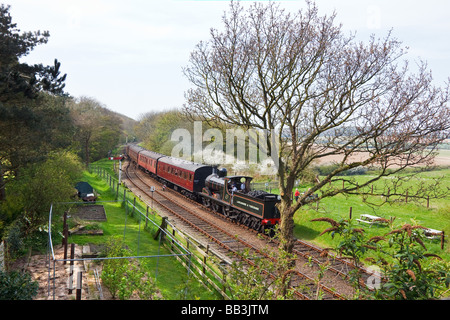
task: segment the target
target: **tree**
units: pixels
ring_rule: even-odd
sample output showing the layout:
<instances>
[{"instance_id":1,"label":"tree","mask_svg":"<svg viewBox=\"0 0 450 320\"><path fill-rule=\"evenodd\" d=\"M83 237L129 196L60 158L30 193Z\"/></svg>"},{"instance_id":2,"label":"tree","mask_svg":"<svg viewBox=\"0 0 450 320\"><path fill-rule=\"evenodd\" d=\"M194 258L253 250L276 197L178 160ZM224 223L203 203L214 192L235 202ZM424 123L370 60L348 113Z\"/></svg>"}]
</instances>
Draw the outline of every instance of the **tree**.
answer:
<instances>
[{"instance_id":1,"label":"tree","mask_svg":"<svg viewBox=\"0 0 450 320\"><path fill-rule=\"evenodd\" d=\"M384 176L393 174L411 165L431 163L438 144L449 136L448 84L444 89L432 86L432 78L425 63L419 63L416 73L410 72L408 62L400 62L406 52L399 41L388 35L383 39L370 38L367 43L357 42L353 36L346 36L334 22L335 16L320 16L314 3L306 1L306 8L295 13L287 13L272 1L266 4L254 3L246 11L240 3L231 2L229 12L223 15L224 31L211 29L209 40L200 42L191 54L188 66L183 71L194 87L186 92L186 112L195 114L205 120L214 119L248 129L268 130L269 135L274 135L279 146L277 157L277 172L281 196L281 236L285 241L285 249L290 253L293 246L294 213L306 204L341 193L360 193L361 189ZM334 155L342 157L335 169L318 181L294 203L292 199L292 191L296 179L316 161ZM379 174L359 184L346 177L337 175L356 166L379 166ZM268 139L268 154L276 146Z\"/></svg>"},{"instance_id":2,"label":"tree","mask_svg":"<svg viewBox=\"0 0 450 320\"><path fill-rule=\"evenodd\" d=\"M60 108L49 117L49 110L55 111L56 109L47 105L51 94L54 99L56 95L64 95L63 89L66 76L60 74L60 63L55 59L53 66L45 66L41 64L29 65L18 60L27 55L38 45L47 43L49 36L48 31L20 32L9 13L9 7L2 4L0 8L0 152L0 200L4 200L6 196L4 190L5 185L8 180L3 176L13 176L19 168L28 163L43 159L48 151L49 141L53 141L50 130L57 127L55 119L60 120L63 115Z\"/></svg>"},{"instance_id":3,"label":"tree","mask_svg":"<svg viewBox=\"0 0 450 320\"><path fill-rule=\"evenodd\" d=\"M54 66L45 66L41 64L31 66L24 63L19 63L19 58L28 55L38 44L46 44L50 35L48 31L25 32L21 33L16 24L12 23L12 18L9 13L9 7L1 4L0 9L0 103L20 102L23 98L27 98L31 99L36 98L38 93L42 91L47 91L56 94L62 94L66 75L60 76L60 64L55 58Z\"/></svg>"},{"instance_id":4,"label":"tree","mask_svg":"<svg viewBox=\"0 0 450 320\"><path fill-rule=\"evenodd\" d=\"M17 177L24 168L31 164L41 162L46 160L51 152L57 150L61 150L68 147L72 142L74 129L68 109L65 105L65 98L42 93L39 98L28 102L26 104L18 106L8 106L0 104L0 201L7 199L6 185Z\"/></svg>"},{"instance_id":5,"label":"tree","mask_svg":"<svg viewBox=\"0 0 450 320\"><path fill-rule=\"evenodd\" d=\"M68 202L76 192L74 187L81 175L82 167L77 156L68 152L55 152L50 154L47 160L37 163L31 164L21 170L20 174L8 186L9 197L0 204L0 220L6 221L9 224L16 220L16 225L20 228L13 233L20 234L22 239L28 238L31 234L48 221L48 217L49 209L52 203L63 202ZM0 228L0 236L3 236L3 228Z\"/></svg>"},{"instance_id":6,"label":"tree","mask_svg":"<svg viewBox=\"0 0 450 320\"><path fill-rule=\"evenodd\" d=\"M74 99L68 102L72 119L76 128L75 139L79 144L79 153L87 167L91 161L94 161L106 156L110 150L114 148L119 141L121 132L121 120L112 112L105 107L99 102L92 98L86 97L81 97L78 99Z\"/></svg>"},{"instance_id":7,"label":"tree","mask_svg":"<svg viewBox=\"0 0 450 320\"><path fill-rule=\"evenodd\" d=\"M177 129L182 128L186 129L191 132L193 131L193 122L186 118L180 110L173 109L171 110L157 113L155 112L150 112L142 115L138 125L136 126L136 130L139 139L143 141L143 146L148 149L157 152L168 155L171 155L171 151L175 143L171 139L172 132Z\"/></svg>"}]
</instances>

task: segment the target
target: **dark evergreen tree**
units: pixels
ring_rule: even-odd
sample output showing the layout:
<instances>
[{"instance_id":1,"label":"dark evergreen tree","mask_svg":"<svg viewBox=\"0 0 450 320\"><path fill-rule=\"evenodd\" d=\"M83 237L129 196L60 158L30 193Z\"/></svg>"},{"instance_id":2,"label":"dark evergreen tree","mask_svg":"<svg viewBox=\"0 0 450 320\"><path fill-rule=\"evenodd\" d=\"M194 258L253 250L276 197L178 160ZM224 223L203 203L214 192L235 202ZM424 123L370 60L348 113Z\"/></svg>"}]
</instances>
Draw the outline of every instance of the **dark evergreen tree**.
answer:
<instances>
[{"instance_id":1,"label":"dark evergreen tree","mask_svg":"<svg viewBox=\"0 0 450 320\"><path fill-rule=\"evenodd\" d=\"M40 64L30 65L19 61L21 58L27 55L38 45L47 43L49 36L49 31L22 32L12 20L9 10L11 6L0 4L0 11L0 201L5 198L5 185L9 177L17 176L18 169L31 162L44 160L49 150L48 145L54 142L53 136L55 132L55 118L59 120L64 118L69 119L68 113L62 108L54 108L56 100L49 104L48 100L52 97L64 95L64 83L66 75L61 75L59 62L55 59L53 66L47 66Z\"/></svg>"},{"instance_id":2,"label":"dark evergreen tree","mask_svg":"<svg viewBox=\"0 0 450 320\"><path fill-rule=\"evenodd\" d=\"M29 54L38 44L46 44L50 35L48 31L23 32L21 33L16 24L12 22L12 18L9 12L10 6L0 5L0 103L6 104L17 103L21 103L24 97L31 99L35 99L40 91L47 91L56 94L63 94L64 82L67 74L61 76L60 69L60 63L55 59L53 66L45 66L42 64L29 65L25 63L21 63L19 59Z\"/></svg>"}]
</instances>

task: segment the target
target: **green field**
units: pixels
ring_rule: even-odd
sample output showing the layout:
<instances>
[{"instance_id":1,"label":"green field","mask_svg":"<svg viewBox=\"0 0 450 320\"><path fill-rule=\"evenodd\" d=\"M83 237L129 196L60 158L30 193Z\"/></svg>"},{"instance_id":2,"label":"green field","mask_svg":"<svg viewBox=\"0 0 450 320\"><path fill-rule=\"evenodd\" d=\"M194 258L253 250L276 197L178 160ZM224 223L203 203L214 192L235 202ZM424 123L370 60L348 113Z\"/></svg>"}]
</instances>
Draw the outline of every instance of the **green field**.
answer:
<instances>
[{"instance_id":1,"label":"green field","mask_svg":"<svg viewBox=\"0 0 450 320\"><path fill-rule=\"evenodd\" d=\"M318 235L325 229L331 226L325 222L310 222L313 218L328 217L337 221L349 218L350 206L352 210L352 221L358 226L357 218L362 214L369 214L379 216L387 219L394 218L393 229L405 224L418 225L444 231L446 236L445 247L441 250L441 240L426 240L425 244L429 253L437 254L446 260L450 262L450 202L448 196L443 199L430 199L428 209L426 199L421 199L414 202L410 199L406 204L404 198L397 198L393 204L387 204L377 207L370 206L364 203L361 196L353 195L348 196L339 195L323 199L319 204L318 210L316 205L298 210L295 215L295 237L309 241L323 247L335 247L339 240L338 236L333 239L330 234ZM450 169L446 169L420 173L419 178L430 181L434 178L443 177L442 184L444 188L450 186ZM381 236L391 231L390 226L362 225L369 238L373 236ZM367 180L368 175L353 177L358 181ZM375 189L383 185L385 181L381 180L373 184ZM381 203L380 199L373 196L370 200ZM413 184L418 182L415 180L408 183ZM299 191L305 191L305 187Z\"/></svg>"}]
</instances>

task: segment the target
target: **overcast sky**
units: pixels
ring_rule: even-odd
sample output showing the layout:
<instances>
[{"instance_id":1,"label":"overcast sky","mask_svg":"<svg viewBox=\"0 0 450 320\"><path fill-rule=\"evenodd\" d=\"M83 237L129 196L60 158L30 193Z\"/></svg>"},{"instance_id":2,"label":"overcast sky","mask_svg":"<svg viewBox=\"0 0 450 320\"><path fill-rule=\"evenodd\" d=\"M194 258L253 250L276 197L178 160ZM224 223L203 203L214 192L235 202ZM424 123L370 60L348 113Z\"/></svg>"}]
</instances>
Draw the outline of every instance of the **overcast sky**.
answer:
<instances>
[{"instance_id":1,"label":"overcast sky","mask_svg":"<svg viewBox=\"0 0 450 320\"><path fill-rule=\"evenodd\" d=\"M184 103L184 93L190 86L181 69L188 64L189 55L199 41L209 39L209 31L211 27L222 29L221 17L228 8L230 1L216 0L127 0L0 0L1 3L12 5L10 10L13 20L22 31L48 30L50 34L49 42L36 48L23 61L51 65L56 57L61 63L61 72L67 73L66 92L75 97L86 96L94 98L110 109L136 119L145 112L180 108ZM373 33L382 38L393 28L393 35L409 48L408 58L412 60L421 58L426 61L433 72L436 85L443 85L450 76L450 44L449 40L450 22L450 1L446 0L394 0L315 0L321 14L337 11L337 22L342 23L344 32L356 31L359 39L366 40ZM296 11L306 6L304 0L279 1L288 11ZM247 6L251 1L243 1Z\"/></svg>"}]
</instances>

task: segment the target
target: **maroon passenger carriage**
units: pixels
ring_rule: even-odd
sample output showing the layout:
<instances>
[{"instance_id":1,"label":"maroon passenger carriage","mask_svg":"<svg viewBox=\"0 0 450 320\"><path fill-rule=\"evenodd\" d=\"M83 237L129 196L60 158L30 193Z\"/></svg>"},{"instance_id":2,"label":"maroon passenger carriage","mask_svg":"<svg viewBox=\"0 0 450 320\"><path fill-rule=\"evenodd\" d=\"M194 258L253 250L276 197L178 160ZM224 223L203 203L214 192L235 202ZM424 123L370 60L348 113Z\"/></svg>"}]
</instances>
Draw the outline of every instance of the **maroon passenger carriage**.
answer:
<instances>
[{"instance_id":1,"label":"maroon passenger carriage","mask_svg":"<svg viewBox=\"0 0 450 320\"><path fill-rule=\"evenodd\" d=\"M166 182L168 186L194 200L198 200L197 194L200 193L205 185L206 178L213 173L214 168L209 165L205 165L171 157L165 156L158 159L157 171L158 177Z\"/></svg>"},{"instance_id":2,"label":"maroon passenger carriage","mask_svg":"<svg viewBox=\"0 0 450 320\"><path fill-rule=\"evenodd\" d=\"M152 175L156 176L157 174L157 162L159 158L166 157L163 155L152 151L146 150L144 150L139 153L138 164L141 168L148 172Z\"/></svg>"},{"instance_id":3,"label":"maroon passenger carriage","mask_svg":"<svg viewBox=\"0 0 450 320\"><path fill-rule=\"evenodd\" d=\"M130 159L134 164L137 164L138 160L138 156L141 151L145 150L145 149L139 146L130 144L127 144L125 149L126 153Z\"/></svg>"},{"instance_id":4,"label":"maroon passenger carriage","mask_svg":"<svg viewBox=\"0 0 450 320\"><path fill-rule=\"evenodd\" d=\"M209 165L200 164L160 154L129 143L126 147L126 153L132 162L140 168L151 175L159 181L189 198L195 200L235 221L261 232L279 223L280 215L277 205L280 201L279 195L257 190L250 190L251 177L239 176L227 176L226 170L217 168ZM232 185L244 185L243 189L232 191Z\"/></svg>"},{"instance_id":5,"label":"maroon passenger carriage","mask_svg":"<svg viewBox=\"0 0 450 320\"><path fill-rule=\"evenodd\" d=\"M126 151L133 163L138 165L138 167L142 169L146 172L151 174L153 176L157 176L157 163L158 159L165 156L159 153L147 150L139 146L135 145L127 145Z\"/></svg>"}]
</instances>

